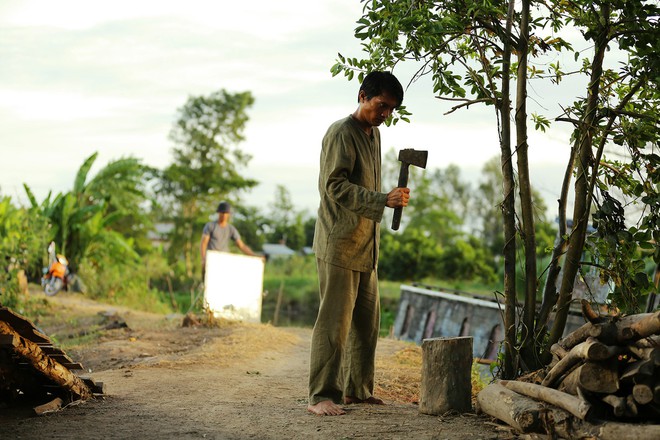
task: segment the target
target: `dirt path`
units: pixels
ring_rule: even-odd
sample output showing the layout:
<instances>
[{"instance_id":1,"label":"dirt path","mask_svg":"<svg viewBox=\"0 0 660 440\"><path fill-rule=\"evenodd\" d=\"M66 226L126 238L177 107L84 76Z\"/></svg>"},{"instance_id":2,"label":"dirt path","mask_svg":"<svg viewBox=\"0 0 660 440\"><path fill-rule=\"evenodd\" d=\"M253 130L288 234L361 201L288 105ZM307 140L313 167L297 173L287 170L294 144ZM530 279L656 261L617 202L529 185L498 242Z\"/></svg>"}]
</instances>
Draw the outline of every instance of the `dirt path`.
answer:
<instances>
[{"instance_id":1,"label":"dirt path","mask_svg":"<svg viewBox=\"0 0 660 440\"><path fill-rule=\"evenodd\" d=\"M310 330L256 325L225 325L219 328L180 328L180 317L168 318L120 309L113 309L67 294L54 297L61 316L56 320L43 319L40 324L49 335L64 340L67 331L72 332L72 320L89 323L115 313L126 321L128 328L97 331L102 336L93 343L67 349L68 354L92 371L89 375L97 382L104 382L107 392L106 399L89 401L42 417L31 416L30 407L0 410L0 439L50 438L55 439L306 439L484 439L511 438L511 434L499 430L487 417L471 414L436 417L420 415L416 404L392 402L385 406L352 405L347 407L349 414L339 417L317 417L306 412L306 391ZM379 343L378 356L388 356L402 348L402 342L384 339Z\"/></svg>"}]
</instances>

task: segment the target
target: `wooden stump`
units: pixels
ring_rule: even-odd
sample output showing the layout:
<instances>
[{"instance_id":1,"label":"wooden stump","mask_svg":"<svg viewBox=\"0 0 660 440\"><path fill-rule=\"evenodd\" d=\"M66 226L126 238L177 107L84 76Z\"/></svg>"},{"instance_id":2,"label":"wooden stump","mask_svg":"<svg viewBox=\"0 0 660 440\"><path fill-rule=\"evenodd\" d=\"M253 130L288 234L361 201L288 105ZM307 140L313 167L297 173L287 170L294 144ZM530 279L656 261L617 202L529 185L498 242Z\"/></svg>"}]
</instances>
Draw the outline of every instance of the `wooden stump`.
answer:
<instances>
[{"instance_id":1,"label":"wooden stump","mask_svg":"<svg viewBox=\"0 0 660 440\"><path fill-rule=\"evenodd\" d=\"M473 337L458 337L454 338L435 338L422 340L422 366L420 400L419 411L424 414L439 415L450 410L462 412L471 411L471 375L473 344Z\"/></svg>"}]
</instances>

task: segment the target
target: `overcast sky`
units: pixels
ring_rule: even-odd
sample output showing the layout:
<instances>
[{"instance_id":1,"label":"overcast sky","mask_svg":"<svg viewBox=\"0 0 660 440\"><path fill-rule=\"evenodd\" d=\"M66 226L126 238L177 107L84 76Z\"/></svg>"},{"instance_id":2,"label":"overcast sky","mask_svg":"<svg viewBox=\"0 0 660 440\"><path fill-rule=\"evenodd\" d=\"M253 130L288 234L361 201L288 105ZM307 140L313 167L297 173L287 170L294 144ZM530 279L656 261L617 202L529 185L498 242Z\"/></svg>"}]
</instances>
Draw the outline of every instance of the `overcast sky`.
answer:
<instances>
[{"instance_id":1,"label":"overcast sky","mask_svg":"<svg viewBox=\"0 0 660 440\"><path fill-rule=\"evenodd\" d=\"M100 153L92 174L111 160L129 156L137 157L160 169L170 164L172 143L167 138L177 111L191 95L206 95L223 88L230 92L250 91L257 101L250 111L245 140L239 147L254 156L244 173L262 182L244 201L264 209L273 200L277 183L287 187L297 208L316 211L316 179L321 138L330 123L354 111L359 83L329 74L337 53L360 57L360 43L352 35L363 8L358 0L147 1L117 0L111 2L2 0L0 4L0 167L0 194L25 201L22 183L27 183L41 201L49 192L70 191L78 167L94 152ZM383 149L417 148L429 150L429 168L458 164L466 178L476 182L482 164L499 153L494 115L490 108L482 107L443 116L449 105L434 98L428 83L417 83L408 88L404 102L413 115L412 123L382 128ZM530 140L534 183L548 200L556 199L569 148L566 127L542 136L532 132ZM551 118L558 114L548 106L543 91L531 89L530 96ZM394 70L405 86L412 70Z\"/></svg>"}]
</instances>

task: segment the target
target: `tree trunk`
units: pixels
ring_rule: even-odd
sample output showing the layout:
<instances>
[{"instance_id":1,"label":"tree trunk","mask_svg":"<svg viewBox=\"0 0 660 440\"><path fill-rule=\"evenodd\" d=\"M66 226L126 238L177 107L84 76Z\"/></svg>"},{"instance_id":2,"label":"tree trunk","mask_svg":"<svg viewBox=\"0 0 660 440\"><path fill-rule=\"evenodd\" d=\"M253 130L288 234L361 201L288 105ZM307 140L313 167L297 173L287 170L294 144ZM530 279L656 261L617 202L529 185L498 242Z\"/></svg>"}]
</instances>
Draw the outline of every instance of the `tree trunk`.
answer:
<instances>
[{"instance_id":1,"label":"tree trunk","mask_svg":"<svg viewBox=\"0 0 660 440\"><path fill-rule=\"evenodd\" d=\"M523 323L521 330L521 355L527 371L540 367L534 346L534 325L536 309L537 277L535 227L528 159L527 124L526 102L527 98L527 67L530 11L530 0L522 0L522 8L520 14L520 34L517 53L518 60L515 123L516 127L516 149L518 178L522 216L522 238L524 246L525 268L525 300L522 319Z\"/></svg>"},{"instance_id":2,"label":"tree trunk","mask_svg":"<svg viewBox=\"0 0 660 440\"><path fill-rule=\"evenodd\" d=\"M441 338L425 339L422 343L422 368L419 412L426 414L439 415L450 410L456 410L460 412L465 412L471 410L471 377L473 337L458 337L456 338Z\"/></svg>"},{"instance_id":3,"label":"tree trunk","mask_svg":"<svg viewBox=\"0 0 660 440\"><path fill-rule=\"evenodd\" d=\"M550 265L547 271L547 275L543 294L543 298L536 325L535 331L537 340L541 340L547 330L546 328L550 314L558 299L558 293L556 284L558 276L561 270L560 261L566 250L567 242L565 238L567 229L566 218L566 206L568 199L569 188L575 165L577 146L575 143L571 149L569 160L566 168L561 190L560 197L558 200L558 233L555 241Z\"/></svg>"},{"instance_id":4,"label":"tree trunk","mask_svg":"<svg viewBox=\"0 0 660 440\"><path fill-rule=\"evenodd\" d=\"M504 328L504 363L502 373L502 378L509 379L516 377L517 369L514 364L516 340L516 304L517 300L515 280L516 275L515 198L515 185L512 161L511 142L510 103L510 62L513 43L510 38L515 6L515 1L509 1L506 25L506 33L502 43L504 48L502 70L502 100L500 109L501 117L501 134L500 138L501 156L501 164L503 180L502 187L503 197L502 208L504 228L504 287L505 299Z\"/></svg>"},{"instance_id":5,"label":"tree trunk","mask_svg":"<svg viewBox=\"0 0 660 440\"><path fill-rule=\"evenodd\" d=\"M595 42L595 51L591 66L591 73L586 108L579 127L579 140L577 156L577 175L575 183L575 199L573 213L574 219L568 245L554 323L550 332L548 343L549 346L558 341L564 331L576 276L580 265L580 261L584 248L592 196L589 192L590 166L593 174L597 172L597 164L592 163L593 159L592 147L594 134L597 126L596 121L599 100L600 82L603 71L604 54L607 49L608 36L604 29L600 29ZM603 17L609 17L609 8L608 4L603 4ZM603 23L603 28L609 24Z\"/></svg>"}]
</instances>

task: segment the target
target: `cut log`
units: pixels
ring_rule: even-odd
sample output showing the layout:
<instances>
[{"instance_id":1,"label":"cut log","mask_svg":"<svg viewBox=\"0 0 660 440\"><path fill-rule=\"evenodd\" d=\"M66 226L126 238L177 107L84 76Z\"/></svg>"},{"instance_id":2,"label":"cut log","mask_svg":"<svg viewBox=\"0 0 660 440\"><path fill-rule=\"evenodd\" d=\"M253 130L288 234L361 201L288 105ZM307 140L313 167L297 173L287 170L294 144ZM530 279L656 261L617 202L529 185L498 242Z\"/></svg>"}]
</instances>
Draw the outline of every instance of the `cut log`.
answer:
<instances>
[{"instance_id":1,"label":"cut log","mask_svg":"<svg viewBox=\"0 0 660 440\"><path fill-rule=\"evenodd\" d=\"M558 387L558 390L573 395L579 395L580 390L585 391L603 394L609 394L614 393L619 390L619 382L616 362L586 362L576 368L562 380Z\"/></svg>"},{"instance_id":2,"label":"cut log","mask_svg":"<svg viewBox=\"0 0 660 440\"><path fill-rule=\"evenodd\" d=\"M493 383L485 387L477 396L477 403L481 411L506 423L522 433L534 432L537 431L540 425L540 415L544 410L544 405L537 401L526 396L517 393L497 383Z\"/></svg>"},{"instance_id":3,"label":"cut log","mask_svg":"<svg viewBox=\"0 0 660 440\"><path fill-rule=\"evenodd\" d=\"M59 397L45 404L38 406L33 409L37 415L42 415L46 413L57 411L63 407L64 401Z\"/></svg>"},{"instance_id":4,"label":"cut log","mask_svg":"<svg viewBox=\"0 0 660 440\"><path fill-rule=\"evenodd\" d=\"M602 342L609 345L618 344L618 345L629 344L635 341L660 333L660 311L652 313L644 313L625 316L617 320L595 325L594 327L599 328L600 333L597 337Z\"/></svg>"},{"instance_id":5,"label":"cut log","mask_svg":"<svg viewBox=\"0 0 660 440\"><path fill-rule=\"evenodd\" d=\"M548 387L555 387L560 377L568 373L570 369L574 367L581 359L581 358L578 354L579 349L574 351L575 348L581 346L578 344L565 356L558 361L551 369L542 381L542 385Z\"/></svg>"},{"instance_id":6,"label":"cut log","mask_svg":"<svg viewBox=\"0 0 660 440\"><path fill-rule=\"evenodd\" d=\"M40 372L55 384L68 390L71 394L74 400L81 399L87 399L92 397L92 392L79 377L72 373L66 368L43 353L41 349L37 344L22 337L6 322L0 321L0 334L9 335L13 335L12 339L13 351L21 357L36 370Z\"/></svg>"},{"instance_id":7,"label":"cut log","mask_svg":"<svg viewBox=\"0 0 660 440\"><path fill-rule=\"evenodd\" d=\"M654 364L649 360L641 360L629 363L619 378L623 381L632 380L637 377L640 381L639 376L646 377L652 377L654 370Z\"/></svg>"},{"instance_id":8,"label":"cut log","mask_svg":"<svg viewBox=\"0 0 660 440\"><path fill-rule=\"evenodd\" d=\"M559 382L557 389L562 392L576 396L578 393L578 383L581 372L583 365L581 365L575 368L563 377Z\"/></svg>"},{"instance_id":9,"label":"cut log","mask_svg":"<svg viewBox=\"0 0 660 440\"><path fill-rule=\"evenodd\" d=\"M660 425L639 423L599 422L592 422L576 419L561 409L550 407L547 414L547 420L544 420L545 430L555 438L575 439L624 440L632 439L637 440L657 440L660 436Z\"/></svg>"},{"instance_id":10,"label":"cut log","mask_svg":"<svg viewBox=\"0 0 660 440\"><path fill-rule=\"evenodd\" d=\"M633 322L628 329L624 328L623 335L626 340L636 340L660 333L660 310L650 314L631 315L634 316L641 316L642 318ZM644 316L642 315L651 315L649 316Z\"/></svg>"},{"instance_id":11,"label":"cut log","mask_svg":"<svg viewBox=\"0 0 660 440\"><path fill-rule=\"evenodd\" d=\"M568 350L567 350L559 344L557 343L556 343L551 346L550 351L553 355L557 356L559 360L563 358L568 354Z\"/></svg>"},{"instance_id":12,"label":"cut log","mask_svg":"<svg viewBox=\"0 0 660 440\"><path fill-rule=\"evenodd\" d=\"M643 348L649 348L660 347L660 335L653 335L648 337L640 339L636 341L632 344L636 347Z\"/></svg>"},{"instance_id":13,"label":"cut log","mask_svg":"<svg viewBox=\"0 0 660 440\"><path fill-rule=\"evenodd\" d=\"M596 393L607 394L613 393L619 390L619 386L618 367L616 362L586 362L581 369L578 380L578 387L583 390Z\"/></svg>"},{"instance_id":14,"label":"cut log","mask_svg":"<svg viewBox=\"0 0 660 440\"><path fill-rule=\"evenodd\" d=\"M567 411L582 420L588 419L591 409L591 404L569 394L550 388L540 385L515 381L500 381L502 385L518 393L526 395L535 399L544 401Z\"/></svg>"},{"instance_id":15,"label":"cut log","mask_svg":"<svg viewBox=\"0 0 660 440\"><path fill-rule=\"evenodd\" d=\"M435 338L422 340L422 367L419 412L426 414L439 415L451 410L462 412L471 411L471 375L473 344L473 337L458 337L454 338Z\"/></svg>"},{"instance_id":16,"label":"cut log","mask_svg":"<svg viewBox=\"0 0 660 440\"><path fill-rule=\"evenodd\" d=\"M608 422L600 425L595 433L594 438L601 440L621 440L625 439L646 440L656 440L660 438L660 425L621 423Z\"/></svg>"},{"instance_id":17,"label":"cut log","mask_svg":"<svg viewBox=\"0 0 660 440\"><path fill-rule=\"evenodd\" d=\"M555 365L551 369L544 379L542 385L552 387L557 383L559 378L570 370L574 365L583 360L587 360L598 361L607 359L620 352L620 348L605 345L590 336L583 342L575 346Z\"/></svg>"},{"instance_id":18,"label":"cut log","mask_svg":"<svg viewBox=\"0 0 660 440\"><path fill-rule=\"evenodd\" d=\"M593 337L597 338L600 334L602 328L598 326L595 326L589 322L588 322L583 325L574 331L568 334L566 337L559 341L559 345L565 349L565 350L569 350L580 343L584 341L589 337Z\"/></svg>"},{"instance_id":19,"label":"cut log","mask_svg":"<svg viewBox=\"0 0 660 440\"><path fill-rule=\"evenodd\" d=\"M636 403L643 405L647 404L653 401L654 395L653 389L649 385L645 384L637 384L633 386L632 395Z\"/></svg>"},{"instance_id":20,"label":"cut log","mask_svg":"<svg viewBox=\"0 0 660 440\"><path fill-rule=\"evenodd\" d=\"M660 366L660 347L648 347L642 348L635 345L631 345L627 347L631 354L638 359L643 360L648 360L652 361L655 366Z\"/></svg>"},{"instance_id":21,"label":"cut log","mask_svg":"<svg viewBox=\"0 0 660 440\"><path fill-rule=\"evenodd\" d=\"M629 417L636 417L639 413L637 404L634 400L633 396L632 395L628 395L627 397L626 395L626 416Z\"/></svg>"},{"instance_id":22,"label":"cut log","mask_svg":"<svg viewBox=\"0 0 660 440\"><path fill-rule=\"evenodd\" d=\"M614 415L617 417L622 417L625 415L627 406L626 405L626 400L624 397L613 395L607 395L602 398L602 401L606 403L612 407Z\"/></svg>"}]
</instances>

